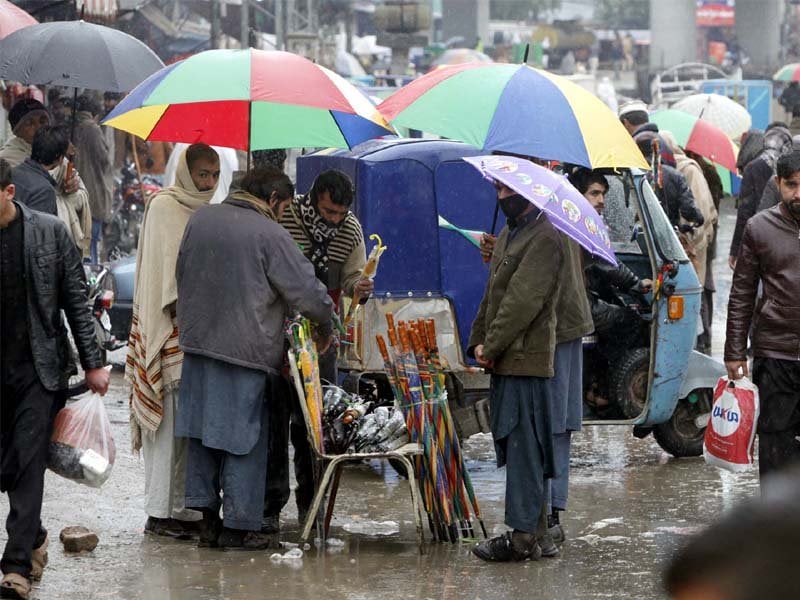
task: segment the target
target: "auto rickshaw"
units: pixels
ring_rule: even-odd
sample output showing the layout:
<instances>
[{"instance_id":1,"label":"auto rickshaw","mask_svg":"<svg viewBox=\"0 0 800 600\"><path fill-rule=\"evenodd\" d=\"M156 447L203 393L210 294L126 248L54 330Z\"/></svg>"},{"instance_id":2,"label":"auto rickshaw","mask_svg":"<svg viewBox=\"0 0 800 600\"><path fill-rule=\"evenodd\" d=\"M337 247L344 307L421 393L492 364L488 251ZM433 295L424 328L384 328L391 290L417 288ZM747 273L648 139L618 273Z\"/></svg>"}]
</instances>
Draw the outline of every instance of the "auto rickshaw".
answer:
<instances>
[{"instance_id":1,"label":"auto rickshaw","mask_svg":"<svg viewBox=\"0 0 800 600\"><path fill-rule=\"evenodd\" d=\"M448 366L448 398L462 438L489 429L488 406L489 376L466 356L466 342L486 284L488 271L473 240L477 232L491 231L496 204L494 187L461 158L481 154L477 149L456 141L398 139L369 141L351 150L324 150L301 157L297 161L297 192L307 192L319 172L337 168L352 177L356 193L353 209L362 224L365 235L379 234L386 247L375 280L375 294L359 311L340 349L340 371L346 387L361 393L392 399L375 339L377 333L386 334L385 313L392 312L397 320L435 318L440 351ZM725 370L722 364L693 350L697 336L702 287L690 262L643 171L628 170L608 174L610 189L604 213L616 255L640 277L654 280L654 290L645 297L618 292L610 300L626 307L638 322L638 331L612 359L604 360L602 348L592 336L584 340L585 425L631 425L638 436L652 432L660 446L675 457L700 455L714 387ZM604 396L610 405L601 409L588 400Z\"/></svg>"}]
</instances>

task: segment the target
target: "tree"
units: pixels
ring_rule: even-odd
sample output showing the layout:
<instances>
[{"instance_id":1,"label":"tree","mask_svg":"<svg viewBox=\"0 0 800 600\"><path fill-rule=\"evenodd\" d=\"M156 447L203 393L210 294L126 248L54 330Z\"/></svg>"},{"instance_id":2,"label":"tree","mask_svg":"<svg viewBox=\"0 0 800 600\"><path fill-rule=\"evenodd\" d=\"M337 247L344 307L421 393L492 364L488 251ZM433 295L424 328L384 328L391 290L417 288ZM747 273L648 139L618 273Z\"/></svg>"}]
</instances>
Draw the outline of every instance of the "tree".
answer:
<instances>
[{"instance_id":1,"label":"tree","mask_svg":"<svg viewBox=\"0 0 800 600\"><path fill-rule=\"evenodd\" d=\"M561 6L561 0L490 0L490 18L494 20L527 21L527 20L538 21L547 11L558 10Z\"/></svg>"},{"instance_id":2,"label":"tree","mask_svg":"<svg viewBox=\"0 0 800 600\"><path fill-rule=\"evenodd\" d=\"M648 29L650 16L649 13L650 0L597 0L596 19L604 22L610 29Z\"/></svg>"}]
</instances>

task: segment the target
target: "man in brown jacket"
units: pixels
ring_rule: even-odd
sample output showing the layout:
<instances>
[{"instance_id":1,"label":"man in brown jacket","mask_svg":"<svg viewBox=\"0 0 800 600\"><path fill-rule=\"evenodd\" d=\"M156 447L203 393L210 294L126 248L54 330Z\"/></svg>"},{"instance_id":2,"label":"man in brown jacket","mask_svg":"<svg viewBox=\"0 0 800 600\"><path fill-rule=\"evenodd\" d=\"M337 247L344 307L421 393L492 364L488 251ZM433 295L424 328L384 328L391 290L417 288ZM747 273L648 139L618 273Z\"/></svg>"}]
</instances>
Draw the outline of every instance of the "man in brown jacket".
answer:
<instances>
[{"instance_id":1,"label":"man in brown jacket","mask_svg":"<svg viewBox=\"0 0 800 600\"><path fill-rule=\"evenodd\" d=\"M565 258L564 239L552 226L545 216L525 198L499 183L496 185L498 202L509 222L498 238L492 256L488 283L471 332L469 350L481 366L492 370L491 423L499 467L506 466L505 522L513 531L476 545L473 551L479 558L489 561L511 561L536 560L542 556L542 549L537 538L537 529L544 502L544 479L553 473L549 378L554 376L554 354L556 342L556 308Z\"/></svg>"},{"instance_id":2,"label":"man in brown jacket","mask_svg":"<svg viewBox=\"0 0 800 600\"><path fill-rule=\"evenodd\" d=\"M734 273L728 309L727 335L724 358L729 378L738 379L748 375L747 340L752 324L753 379L760 391L761 409L758 425L759 443L759 468L761 476L800 459L800 446L796 439L800 429L800 309L797 304L800 293L800 151L795 150L777 160L777 181L782 201L776 206L753 216L745 227ZM762 286L762 296L756 303L759 282Z\"/></svg>"}]
</instances>

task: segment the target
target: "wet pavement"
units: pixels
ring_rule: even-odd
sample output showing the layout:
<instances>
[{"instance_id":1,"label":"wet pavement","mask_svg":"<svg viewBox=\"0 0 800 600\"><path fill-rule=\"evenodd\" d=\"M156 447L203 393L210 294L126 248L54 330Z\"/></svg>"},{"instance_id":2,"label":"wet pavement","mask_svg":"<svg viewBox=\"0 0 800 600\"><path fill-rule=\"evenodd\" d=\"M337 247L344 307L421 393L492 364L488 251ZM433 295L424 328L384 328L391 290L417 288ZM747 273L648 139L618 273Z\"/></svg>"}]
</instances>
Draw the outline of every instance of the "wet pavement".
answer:
<instances>
[{"instance_id":1,"label":"wet pavement","mask_svg":"<svg viewBox=\"0 0 800 600\"><path fill-rule=\"evenodd\" d=\"M34 596L40 600L140 599L145 600L232 600L278 597L282 600L315 599L473 599L532 598L563 599L613 598L664 599L659 587L661 567L686 537L712 521L725 509L758 491L755 472L737 476L706 466L701 458L673 460L651 439L634 439L626 426L591 426L575 436L570 504L565 517L568 539L559 558L533 563L504 565L484 564L469 553L470 544L428 544L425 556L418 555L407 485L387 464L369 463L345 472L333 522L334 543L321 550L310 548L300 560L274 562L272 552L227 552L196 548L195 544L143 535L143 463L131 454L126 389L119 369L115 370L107 400L117 446L117 462L110 480L100 489L85 488L47 472L43 522L51 533L50 563ZM504 471L496 471L490 435L478 435L470 439L465 450L489 532L503 532ZM716 269L718 290L714 353L721 356L730 273L726 260L730 233L723 232ZM67 525L85 525L100 534L100 544L92 554L66 556L57 540L58 532ZM290 503L283 524L285 541L298 542L296 514ZM723 214L723 229L733 230L730 209ZM8 502L0 496L0 514L5 515Z\"/></svg>"}]
</instances>

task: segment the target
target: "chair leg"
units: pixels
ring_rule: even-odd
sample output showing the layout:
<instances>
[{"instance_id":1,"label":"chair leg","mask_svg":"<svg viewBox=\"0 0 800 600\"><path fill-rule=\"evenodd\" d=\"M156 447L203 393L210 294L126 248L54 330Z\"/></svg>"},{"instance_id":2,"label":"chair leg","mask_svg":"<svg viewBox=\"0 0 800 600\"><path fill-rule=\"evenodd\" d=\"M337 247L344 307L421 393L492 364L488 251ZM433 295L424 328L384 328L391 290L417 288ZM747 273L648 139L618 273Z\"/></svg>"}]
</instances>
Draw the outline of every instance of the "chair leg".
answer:
<instances>
[{"instance_id":1,"label":"chair leg","mask_svg":"<svg viewBox=\"0 0 800 600\"><path fill-rule=\"evenodd\" d=\"M400 459L406 470L407 478L411 493L412 501L412 506L415 518L419 549L420 554L425 555L424 536L424 531L422 523L422 509L419 497L419 491L417 487L413 465L409 459L404 455L400 455Z\"/></svg>"},{"instance_id":2,"label":"chair leg","mask_svg":"<svg viewBox=\"0 0 800 600\"><path fill-rule=\"evenodd\" d=\"M329 532L334 506L340 482L343 467L340 463L336 468L332 483L328 501L328 505L324 520L323 530L324 534L323 537L327 539Z\"/></svg>"},{"instance_id":3,"label":"chair leg","mask_svg":"<svg viewBox=\"0 0 800 600\"><path fill-rule=\"evenodd\" d=\"M308 514L301 538L304 542L308 540L312 528L318 517L319 510L328 488L332 474L340 461L334 459L327 465Z\"/></svg>"}]
</instances>

